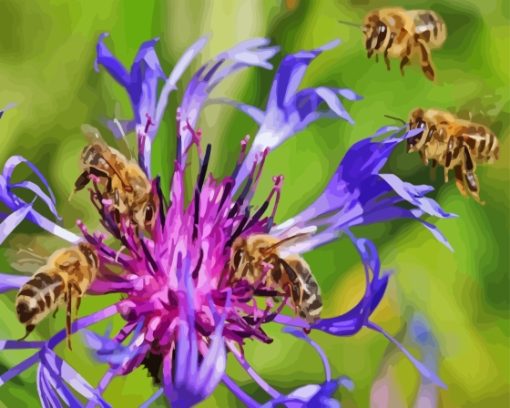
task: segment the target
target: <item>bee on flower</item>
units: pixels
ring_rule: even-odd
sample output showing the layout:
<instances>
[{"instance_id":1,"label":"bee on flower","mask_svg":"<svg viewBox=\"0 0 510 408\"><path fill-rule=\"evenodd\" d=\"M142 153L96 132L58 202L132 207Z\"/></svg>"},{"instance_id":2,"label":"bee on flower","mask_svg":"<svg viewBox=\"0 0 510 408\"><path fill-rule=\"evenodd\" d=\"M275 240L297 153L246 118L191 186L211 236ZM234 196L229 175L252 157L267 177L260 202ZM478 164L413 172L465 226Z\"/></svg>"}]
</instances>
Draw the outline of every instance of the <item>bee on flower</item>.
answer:
<instances>
[{"instance_id":1,"label":"bee on flower","mask_svg":"<svg viewBox=\"0 0 510 408\"><path fill-rule=\"evenodd\" d=\"M26 219L74 246L85 241L98 260L99 269L88 291L92 295L119 293L119 302L73 322L68 335L79 332L98 361L107 365L103 379L95 387L53 351L67 336L64 329L47 340L1 341L1 349L35 349L35 354L0 375L0 386L37 363L37 384L42 406L82 406L81 396L98 406L111 406L102 395L112 379L146 366L158 391L142 406L148 406L163 394L174 407L189 407L209 397L221 382L245 405L270 407L292 402L316 407L331 400L339 386L352 387L351 381L343 377L333 378L325 354L307 334L318 330L334 336L352 336L365 326L397 342L369 319L385 293L390 274L383 273L375 245L350 231L358 226L404 218L418 220L448 247L448 243L436 227L420 218L425 214L441 218L453 217L426 195L433 190L428 186L415 186L381 170L396 146L420 131L387 127L353 145L343 158L326 188L306 210L279 224L275 218L280 201L296 199L282 194L284 175L274 174L272 187L260 203L254 200L267 156L282 143L317 120L338 119L354 123L342 102L361 99L354 90L322 86L297 90L308 66L320 55L337 46L339 41L285 56L279 65L264 109L224 98L209 99L216 86L237 72L250 67L273 69L270 60L279 50L263 37L244 41L205 64L191 77L175 115L177 144L170 186L161 185L161 174L151 174L152 148L170 96L181 76L207 42L203 37L188 49L169 75L162 71L155 49L157 39L142 44L129 71L109 50L102 34L97 45L96 70L106 70L128 93L134 114L132 120L108 122L115 135L135 133L139 161L128 164L143 174L147 207L136 207L135 188L109 165L105 156L82 156L82 173L77 182L80 189L90 185L90 198L105 231L93 233L78 219L79 234L61 228L57 223L41 215L36 206L44 204L58 217L54 195L42 173L27 159L15 155L7 161L0 177L1 200L11 211L0 223L1 242L5 241L16 226ZM309 343L321 356L325 370L324 378L286 394L267 383L243 356L248 341L273 342L266 330L268 325L280 325L284 331ZM320 295L320 284L302 255L344 235L352 240L366 270L366 289L359 303L343 316L322 316L321 305L335 300ZM206 102L231 105L250 116L260 127L251 142L239 135L239 154L228 177L215 179L209 167L212 155L221 153L221 147L204 144L197 124ZM224 373L229 352L268 396L262 405L240 388L235 379ZM99 334L84 329L117 314L125 321L122 329L116 334ZM45 188L30 181L13 182L13 170L20 164L28 165ZM16 290L26 282L26 277L2 274L0 291ZM408 354L422 375L439 386L441 379ZM34 193L34 202L26 202L16 194L19 187ZM189 167L187 159L193 149L199 157L198 168ZM184 180L194 179L190 191Z\"/></svg>"}]
</instances>

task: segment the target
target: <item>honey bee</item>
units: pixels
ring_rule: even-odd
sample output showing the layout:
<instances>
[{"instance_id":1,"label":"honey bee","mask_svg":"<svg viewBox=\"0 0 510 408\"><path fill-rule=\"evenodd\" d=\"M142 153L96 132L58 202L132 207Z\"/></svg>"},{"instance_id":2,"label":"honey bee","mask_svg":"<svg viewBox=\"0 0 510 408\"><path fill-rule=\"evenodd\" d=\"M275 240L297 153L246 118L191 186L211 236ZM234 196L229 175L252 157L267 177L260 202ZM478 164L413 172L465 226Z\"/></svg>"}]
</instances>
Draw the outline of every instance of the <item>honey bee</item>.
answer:
<instances>
[{"instance_id":1,"label":"honey bee","mask_svg":"<svg viewBox=\"0 0 510 408\"><path fill-rule=\"evenodd\" d=\"M74 192L81 190L89 183L91 175L96 177L105 188L102 198L112 200L116 220L120 223L120 215L127 215L139 228L151 231L155 222L157 204L152 189L151 183L145 173L136 162L129 160L121 153L115 149L108 146L101 138L97 130L89 126L84 126L83 130L91 141L83 150L81 155L80 164L83 171L75 183Z\"/></svg>"},{"instance_id":2,"label":"honey bee","mask_svg":"<svg viewBox=\"0 0 510 408\"><path fill-rule=\"evenodd\" d=\"M57 250L49 257L45 265L39 268L32 277L20 289L16 297L16 309L18 320L27 327L24 339L32 332L37 324L53 311L56 313L58 307L63 304L67 304L66 326L67 343L70 350L71 348L70 334L71 324L72 299L76 298L75 308L77 313L81 302L81 298L87 290L97 274L99 266L99 259L92 246L86 243L81 243L76 246Z\"/></svg>"},{"instance_id":3,"label":"honey bee","mask_svg":"<svg viewBox=\"0 0 510 408\"><path fill-rule=\"evenodd\" d=\"M256 289L262 287L283 291L292 301L296 313L311 324L318 320L323 306L319 287L308 265L302 257L295 255L290 255L283 258L280 254L280 249L305 234L297 234L287 238L281 239L265 234L255 234L247 237L238 237L232 245L230 265L232 272L230 283L244 279Z\"/></svg>"},{"instance_id":4,"label":"honey bee","mask_svg":"<svg viewBox=\"0 0 510 408\"><path fill-rule=\"evenodd\" d=\"M444 167L444 178L447 183L449 170L454 169L457 187L463 195L469 194L477 201L483 204L479 197L479 183L475 172L477 163L492 163L499 158L499 143L497 137L490 129L483 125L460 119L450 113L432 109L425 110L418 108L411 112L409 122L409 129L422 128L423 132L407 140L407 152L414 152L418 151L425 165L428 165L429 160L433 161L433 167L438 164Z\"/></svg>"},{"instance_id":5,"label":"honey bee","mask_svg":"<svg viewBox=\"0 0 510 408\"><path fill-rule=\"evenodd\" d=\"M364 18L364 23L361 27L365 38L365 47L369 58L375 53L377 58L378 54L383 54L387 68L390 69L390 58L401 58L400 69L403 76L405 67L414 55L419 55L422 69L428 79L434 80L435 75L431 59L431 49L441 48L447 37L446 25L440 16L432 10L406 10L402 8L384 8L372 11ZM354 24L340 21L339 23Z\"/></svg>"}]
</instances>

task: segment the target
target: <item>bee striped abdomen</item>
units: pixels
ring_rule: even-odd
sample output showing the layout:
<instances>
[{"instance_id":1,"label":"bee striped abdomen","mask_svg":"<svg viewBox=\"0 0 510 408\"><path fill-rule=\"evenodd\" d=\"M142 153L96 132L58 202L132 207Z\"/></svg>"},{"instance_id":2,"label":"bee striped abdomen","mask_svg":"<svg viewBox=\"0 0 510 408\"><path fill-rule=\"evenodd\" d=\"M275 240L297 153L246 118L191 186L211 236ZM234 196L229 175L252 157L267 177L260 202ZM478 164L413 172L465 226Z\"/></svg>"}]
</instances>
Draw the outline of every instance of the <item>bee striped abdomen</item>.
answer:
<instances>
[{"instance_id":1,"label":"bee striped abdomen","mask_svg":"<svg viewBox=\"0 0 510 408\"><path fill-rule=\"evenodd\" d=\"M16 309L19 321L29 327L34 326L45 317L60 304L63 298L64 287L64 283L61 277L57 275L50 275L45 272L39 272L22 286L16 298Z\"/></svg>"},{"instance_id":2,"label":"bee striped abdomen","mask_svg":"<svg viewBox=\"0 0 510 408\"><path fill-rule=\"evenodd\" d=\"M294 282L296 288L300 287L300 292L298 300L292 298L299 307L301 317L305 318L308 322L312 323L319 319L323 306L320 289L308 265L304 261L303 259L295 257L290 257L285 260L287 264L294 272Z\"/></svg>"}]
</instances>

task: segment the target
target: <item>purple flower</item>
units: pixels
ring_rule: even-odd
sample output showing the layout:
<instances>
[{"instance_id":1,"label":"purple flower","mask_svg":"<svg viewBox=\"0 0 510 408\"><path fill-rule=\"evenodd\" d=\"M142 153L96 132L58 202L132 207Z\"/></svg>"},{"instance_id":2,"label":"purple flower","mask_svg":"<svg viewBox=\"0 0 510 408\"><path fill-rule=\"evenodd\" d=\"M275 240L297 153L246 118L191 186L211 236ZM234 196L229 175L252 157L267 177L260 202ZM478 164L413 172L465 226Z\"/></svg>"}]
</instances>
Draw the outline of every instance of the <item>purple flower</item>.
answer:
<instances>
[{"instance_id":1,"label":"purple flower","mask_svg":"<svg viewBox=\"0 0 510 408\"><path fill-rule=\"evenodd\" d=\"M279 201L288 198L281 195L283 176L275 174L273 186L260 203L253 200L266 158L270 151L314 121L324 118L338 118L353 123L341 102L341 98L354 101L360 98L350 89L321 87L297 90L308 65L324 52L337 45L337 41L310 51L302 51L285 57L277 70L265 111L225 99L253 117L261 125L251 147L247 150L247 139L240 140L240 154L230 175L223 179L213 178L208 167L214 147L203 145L197 125L201 111L216 85L239 70L249 67L273 68L268 61L278 50L262 38L246 41L222 53L199 69L186 88L176 117L177 149L171 185L165 195L158 176L152 177L149 172L152 146L170 93L175 89L182 73L205 44L205 39L200 39L184 54L168 77L163 73L154 49L155 40L142 44L129 73L106 47L103 34L99 39L97 61L127 90L135 117L123 131L136 128L140 164L151 180L153 201L159 205L151 231L140 232L127 217L115 218L97 180L91 178L93 202L107 234L90 232L81 221L77 222L82 237L65 230L36 211L34 207L42 202L56 218L55 199L45 179L33 164L18 156L9 159L0 178L0 198L12 212L4 216L0 226L0 237L3 241L24 218L74 244L83 239L93 246L100 260L101 271L89 290L91 294L121 293L123 297L118 303L73 323L71 332L81 331L94 358L109 367L95 389L56 354L53 349L65 338L63 330L46 341L2 341L0 349L35 348L36 353L0 376L0 386L34 364L39 364L37 382L43 406L59 405L61 400L70 406L80 405L77 393L94 403L106 406L101 394L115 376L127 375L139 366L146 366L159 389L143 406L148 406L163 393L173 406L190 406L207 398L221 381L247 406L260 406L225 373L226 356L229 352L269 397L264 406L270 407L282 403L299 406L340 406L332 397L340 385L350 385L345 379L333 379L327 358L316 342L304 333L319 330L335 336L352 336L364 328L376 330L395 343L393 338L370 320L385 292L390 275L383 273L375 245L368 240L356 237L352 231L356 226L402 218L418 220L446 245L447 241L434 226L420 218L424 214L445 219L452 216L426 195L433 190L428 186L415 186L381 170L394 148L417 131L405 133L403 129L385 128L350 148L324 191L310 207L277 226L274 221ZM311 236L288 249L297 254L302 254L345 234L354 242L365 268L366 285L365 294L355 307L343 315L323 318L312 324L302 319L283 314L291 292L279 292L263 275L258 283L250 284L245 279L231 280L231 246L237 238L258 234L286 237L298 232L306 232ZM286 396L263 380L243 356L246 340L272 342L265 329L269 324L283 324L285 331L306 341L320 354L325 370L325 379L299 388ZM109 318L118 313L125 320L124 327L113 337L82 330L95 322ZM47 192L32 181L12 182L13 169L22 162L29 166ZM15 289L27 279L5 274L0 292ZM428 380L441 384L439 379L402 347L405 354ZM190 149L196 150L200 162L195 172L185 162ZM17 189L29 190L35 195L32 203L25 202L15 194ZM185 180L195 179L191 192L186 191ZM159 93L158 80L166 81Z\"/></svg>"}]
</instances>

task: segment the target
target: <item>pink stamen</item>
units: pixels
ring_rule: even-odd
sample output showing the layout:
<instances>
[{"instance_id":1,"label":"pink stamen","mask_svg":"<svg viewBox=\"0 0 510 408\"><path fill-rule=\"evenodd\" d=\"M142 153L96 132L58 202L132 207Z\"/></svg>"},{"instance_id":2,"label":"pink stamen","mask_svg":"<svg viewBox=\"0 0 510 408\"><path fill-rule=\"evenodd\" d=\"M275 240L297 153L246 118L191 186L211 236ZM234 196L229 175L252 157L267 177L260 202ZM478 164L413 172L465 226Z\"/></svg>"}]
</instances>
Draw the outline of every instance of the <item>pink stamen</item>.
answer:
<instances>
[{"instance_id":1,"label":"pink stamen","mask_svg":"<svg viewBox=\"0 0 510 408\"><path fill-rule=\"evenodd\" d=\"M196 146L199 157L202 158L201 140L202 134L202 130L200 129L195 130L191 125L188 118L185 125L185 129L189 131L191 135L191 143L187 147L185 153L187 154L193 144Z\"/></svg>"},{"instance_id":2,"label":"pink stamen","mask_svg":"<svg viewBox=\"0 0 510 408\"><path fill-rule=\"evenodd\" d=\"M101 182L101 178L100 177L93 174L90 174L88 175L89 181L90 179L93 183L98 184Z\"/></svg>"},{"instance_id":3,"label":"pink stamen","mask_svg":"<svg viewBox=\"0 0 510 408\"><path fill-rule=\"evenodd\" d=\"M271 271L274 267L272 264L264 261L260 262L260 263L262 267L264 275Z\"/></svg>"}]
</instances>

